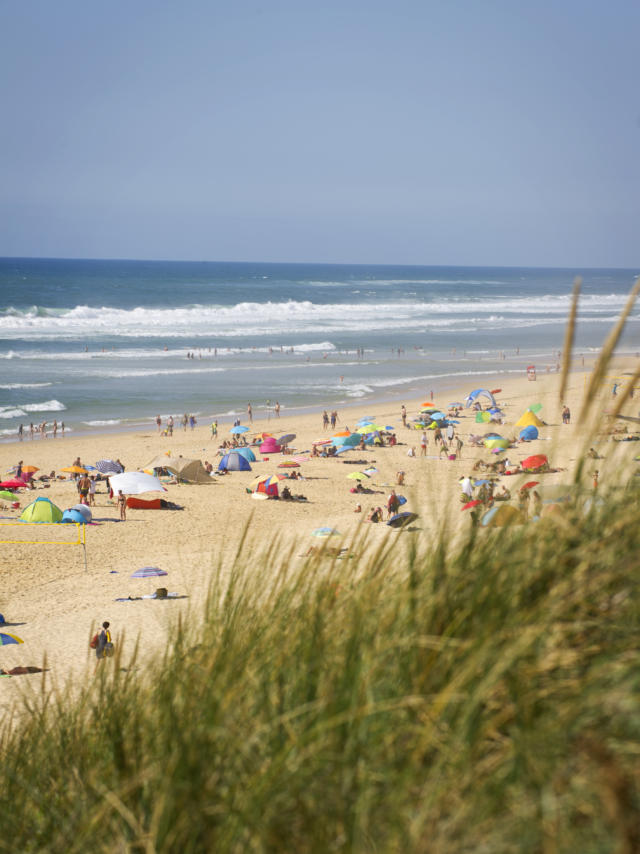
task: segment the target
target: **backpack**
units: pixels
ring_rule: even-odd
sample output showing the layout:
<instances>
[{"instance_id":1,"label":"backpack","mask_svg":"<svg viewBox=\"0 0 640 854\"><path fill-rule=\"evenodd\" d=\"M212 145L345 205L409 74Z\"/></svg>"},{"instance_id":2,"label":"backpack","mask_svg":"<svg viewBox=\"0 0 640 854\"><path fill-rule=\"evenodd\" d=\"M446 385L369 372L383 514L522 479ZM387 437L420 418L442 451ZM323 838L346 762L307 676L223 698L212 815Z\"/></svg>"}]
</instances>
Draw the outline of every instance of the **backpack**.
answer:
<instances>
[{"instance_id":1,"label":"backpack","mask_svg":"<svg viewBox=\"0 0 640 854\"><path fill-rule=\"evenodd\" d=\"M92 638L89 645L91 649L95 649L98 647L99 641L99 634L97 631Z\"/></svg>"}]
</instances>

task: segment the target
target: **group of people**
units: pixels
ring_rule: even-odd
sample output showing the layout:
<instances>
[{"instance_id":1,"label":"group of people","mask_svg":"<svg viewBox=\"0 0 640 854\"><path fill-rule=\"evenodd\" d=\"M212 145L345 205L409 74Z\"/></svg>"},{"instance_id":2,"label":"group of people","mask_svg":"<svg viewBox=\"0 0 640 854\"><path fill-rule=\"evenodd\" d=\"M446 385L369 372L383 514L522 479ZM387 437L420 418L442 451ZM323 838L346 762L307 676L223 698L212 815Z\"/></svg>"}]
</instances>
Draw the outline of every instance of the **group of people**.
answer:
<instances>
[{"instance_id":1,"label":"group of people","mask_svg":"<svg viewBox=\"0 0 640 854\"><path fill-rule=\"evenodd\" d=\"M32 421L28 427L29 432L29 437L32 441L37 433L42 439L48 438L47 426L48 427L46 420L35 426ZM59 424L55 418L51 426L51 432L54 439L57 438L58 430L60 430L62 436L64 437L65 429L65 424L62 420ZM18 435L19 441L23 441L25 433L25 426L21 423L18 428Z\"/></svg>"},{"instance_id":2,"label":"group of people","mask_svg":"<svg viewBox=\"0 0 640 854\"><path fill-rule=\"evenodd\" d=\"M339 420L337 410L333 410L330 414L324 409L322 416L322 421L323 431L329 428L334 429Z\"/></svg>"}]
</instances>

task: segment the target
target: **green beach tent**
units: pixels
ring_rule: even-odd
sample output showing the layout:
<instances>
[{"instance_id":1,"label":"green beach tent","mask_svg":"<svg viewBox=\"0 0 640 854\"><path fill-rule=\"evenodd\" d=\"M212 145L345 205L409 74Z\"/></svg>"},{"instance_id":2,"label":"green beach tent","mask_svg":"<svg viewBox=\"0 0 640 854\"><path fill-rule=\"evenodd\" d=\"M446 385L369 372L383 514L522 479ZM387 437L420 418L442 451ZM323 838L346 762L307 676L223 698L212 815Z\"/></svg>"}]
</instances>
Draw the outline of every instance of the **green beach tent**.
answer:
<instances>
[{"instance_id":1,"label":"green beach tent","mask_svg":"<svg viewBox=\"0 0 640 854\"><path fill-rule=\"evenodd\" d=\"M35 523L56 523L61 522L63 514L61 509L54 504L47 498L43 497L39 497L25 508L20 516L20 521Z\"/></svg>"}]
</instances>

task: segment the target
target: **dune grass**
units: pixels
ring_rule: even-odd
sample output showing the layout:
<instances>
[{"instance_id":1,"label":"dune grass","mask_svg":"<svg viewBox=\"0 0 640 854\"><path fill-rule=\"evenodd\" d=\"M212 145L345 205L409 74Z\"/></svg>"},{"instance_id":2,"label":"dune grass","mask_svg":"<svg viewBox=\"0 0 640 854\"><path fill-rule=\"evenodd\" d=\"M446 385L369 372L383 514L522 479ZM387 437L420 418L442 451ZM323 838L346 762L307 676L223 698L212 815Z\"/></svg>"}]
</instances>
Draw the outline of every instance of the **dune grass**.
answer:
<instances>
[{"instance_id":1,"label":"dune grass","mask_svg":"<svg viewBox=\"0 0 640 854\"><path fill-rule=\"evenodd\" d=\"M264 590L264 579L277 560L277 550L257 555L239 553L230 575L217 575L200 627L177 626L173 645L145 678L113 659L77 704L62 696L44 698L23 726L3 735L3 780L0 814L1 851L426 851L531 851L630 852L638 849L640 706L639 630L640 530L636 496L629 492L590 511L568 508L564 517L528 526L470 533L457 554L447 557L442 543L423 554L406 534L362 565L356 560L330 562L320 556L293 574L283 556L273 589Z\"/></svg>"}]
</instances>

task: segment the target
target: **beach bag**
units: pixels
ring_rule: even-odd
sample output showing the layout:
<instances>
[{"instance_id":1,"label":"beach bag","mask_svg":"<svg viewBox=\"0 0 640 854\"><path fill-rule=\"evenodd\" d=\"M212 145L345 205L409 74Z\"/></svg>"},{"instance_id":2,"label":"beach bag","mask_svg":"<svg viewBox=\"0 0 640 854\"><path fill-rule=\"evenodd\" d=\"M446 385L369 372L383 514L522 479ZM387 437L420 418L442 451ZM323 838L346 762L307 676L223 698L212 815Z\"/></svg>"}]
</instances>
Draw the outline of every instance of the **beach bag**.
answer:
<instances>
[{"instance_id":1,"label":"beach bag","mask_svg":"<svg viewBox=\"0 0 640 854\"><path fill-rule=\"evenodd\" d=\"M92 638L89 645L91 649L95 649L98 647L99 639L99 634L97 631Z\"/></svg>"},{"instance_id":2,"label":"beach bag","mask_svg":"<svg viewBox=\"0 0 640 854\"><path fill-rule=\"evenodd\" d=\"M159 599L166 598L167 598L168 594L168 592L167 588L161 587L156 589L155 594L155 598Z\"/></svg>"},{"instance_id":3,"label":"beach bag","mask_svg":"<svg viewBox=\"0 0 640 854\"><path fill-rule=\"evenodd\" d=\"M112 657L114 654L114 644L111 642L106 642L103 651L103 657Z\"/></svg>"}]
</instances>

